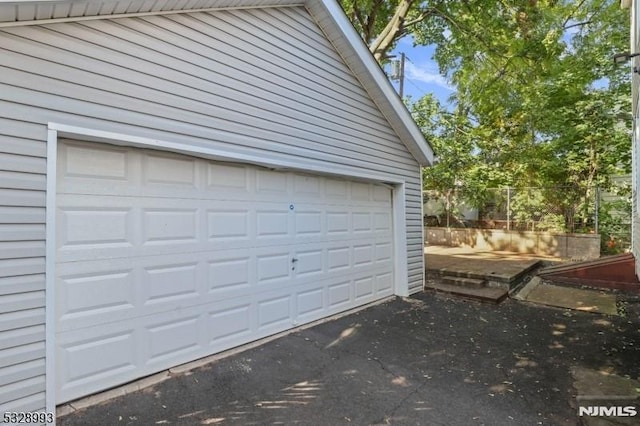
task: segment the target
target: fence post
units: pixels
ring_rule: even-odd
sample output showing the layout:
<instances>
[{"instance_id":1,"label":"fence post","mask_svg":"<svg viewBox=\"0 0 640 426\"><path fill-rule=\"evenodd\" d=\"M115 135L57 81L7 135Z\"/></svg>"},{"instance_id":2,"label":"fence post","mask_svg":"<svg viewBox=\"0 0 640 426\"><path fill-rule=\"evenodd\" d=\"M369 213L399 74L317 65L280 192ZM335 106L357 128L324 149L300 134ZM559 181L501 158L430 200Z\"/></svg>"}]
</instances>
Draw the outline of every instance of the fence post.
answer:
<instances>
[{"instance_id":1,"label":"fence post","mask_svg":"<svg viewBox=\"0 0 640 426\"><path fill-rule=\"evenodd\" d=\"M595 215L594 220L595 234L599 234L599 217L600 195L600 188L596 185L595 192Z\"/></svg>"},{"instance_id":2,"label":"fence post","mask_svg":"<svg viewBox=\"0 0 640 426\"><path fill-rule=\"evenodd\" d=\"M507 187L507 231L511 230L510 229L510 220L511 222L510 215L510 187Z\"/></svg>"},{"instance_id":3,"label":"fence post","mask_svg":"<svg viewBox=\"0 0 640 426\"><path fill-rule=\"evenodd\" d=\"M451 190L449 190L447 194L447 198L446 215L446 219L447 229L451 228L450 227L450 221L449 216L450 218L451 200Z\"/></svg>"}]
</instances>

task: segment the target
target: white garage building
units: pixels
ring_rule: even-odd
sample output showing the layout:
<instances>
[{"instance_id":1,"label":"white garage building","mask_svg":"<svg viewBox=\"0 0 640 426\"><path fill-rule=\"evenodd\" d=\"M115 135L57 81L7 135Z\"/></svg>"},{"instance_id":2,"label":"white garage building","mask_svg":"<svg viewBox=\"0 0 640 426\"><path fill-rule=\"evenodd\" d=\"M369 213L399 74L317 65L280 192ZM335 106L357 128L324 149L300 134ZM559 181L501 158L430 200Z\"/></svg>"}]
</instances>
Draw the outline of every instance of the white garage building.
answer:
<instances>
[{"instance_id":1,"label":"white garage building","mask_svg":"<svg viewBox=\"0 0 640 426\"><path fill-rule=\"evenodd\" d=\"M421 166L431 164L432 151L335 0L92 0L88 1L20 1L0 4L0 411L52 411L59 404L392 295L406 295L421 290L423 283Z\"/></svg>"}]
</instances>

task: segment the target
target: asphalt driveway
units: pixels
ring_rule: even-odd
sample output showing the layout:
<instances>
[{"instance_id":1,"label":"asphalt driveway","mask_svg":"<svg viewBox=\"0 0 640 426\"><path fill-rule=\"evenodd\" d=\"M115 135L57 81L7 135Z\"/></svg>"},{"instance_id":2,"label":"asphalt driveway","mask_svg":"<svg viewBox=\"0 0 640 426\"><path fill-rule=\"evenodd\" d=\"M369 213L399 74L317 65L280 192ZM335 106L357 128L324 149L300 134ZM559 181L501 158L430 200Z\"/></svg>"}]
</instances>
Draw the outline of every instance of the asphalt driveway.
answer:
<instances>
[{"instance_id":1,"label":"asphalt driveway","mask_svg":"<svg viewBox=\"0 0 640 426\"><path fill-rule=\"evenodd\" d=\"M509 300L497 306L453 300L430 294L421 294L409 299L398 299L289 335L139 391L65 416L57 420L60 425L133 425L291 424L322 425L351 424L496 425L576 424L578 420L571 367L583 367L637 378L640 373L640 322L636 319L556 309Z\"/></svg>"}]
</instances>

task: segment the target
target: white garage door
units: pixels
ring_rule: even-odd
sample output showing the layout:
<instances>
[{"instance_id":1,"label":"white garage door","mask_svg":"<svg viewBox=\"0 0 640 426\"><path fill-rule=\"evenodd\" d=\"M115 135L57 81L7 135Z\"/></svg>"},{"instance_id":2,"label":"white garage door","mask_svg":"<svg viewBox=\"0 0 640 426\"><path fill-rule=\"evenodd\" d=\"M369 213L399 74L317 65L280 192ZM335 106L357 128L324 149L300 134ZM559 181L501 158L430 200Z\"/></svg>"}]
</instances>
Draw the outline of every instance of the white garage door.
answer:
<instances>
[{"instance_id":1,"label":"white garage door","mask_svg":"<svg viewBox=\"0 0 640 426\"><path fill-rule=\"evenodd\" d=\"M391 193L385 186L206 160L147 150L68 141L59 144L57 181L56 266L56 332L57 402L64 402L91 393L391 295L393 291Z\"/></svg>"}]
</instances>

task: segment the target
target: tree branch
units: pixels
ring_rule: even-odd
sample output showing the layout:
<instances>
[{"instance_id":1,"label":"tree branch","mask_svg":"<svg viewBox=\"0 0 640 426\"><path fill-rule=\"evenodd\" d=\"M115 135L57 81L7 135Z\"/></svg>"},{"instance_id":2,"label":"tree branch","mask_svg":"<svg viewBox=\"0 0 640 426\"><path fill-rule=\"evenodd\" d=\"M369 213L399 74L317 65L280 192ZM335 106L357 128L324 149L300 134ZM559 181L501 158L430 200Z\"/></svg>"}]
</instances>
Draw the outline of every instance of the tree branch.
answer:
<instances>
[{"instance_id":1,"label":"tree branch","mask_svg":"<svg viewBox=\"0 0 640 426\"><path fill-rule=\"evenodd\" d=\"M379 35L370 46L370 50L373 54L376 60L379 62L383 59L385 54L391 47L403 28L406 17L415 0L401 0L400 4L397 7L393 17Z\"/></svg>"},{"instance_id":2,"label":"tree branch","mask_svg":"<svg viewBox=\"0 0 640 426\"><path fill-rule=\"evenodd\" d=\"M581 0L578 5L576 5L575 9L574 7L571 13L566 17L562 26L564 28L574 15L586 1L587 0Z\"/></svg>"},{"instance_id":3,"label":"tree branch","mask_svg":"<svg viewBox=\"0 0 640 426\"><path fill-rule=\"evenodd\" d=\"M434 15L435 9L431 8L427 8L427 9L422 10L419 15L415 18L409 21L406 21L404 25L406 29L407 28L413 26L419 23L424 21L428 16L433 15Z\"/></svg>"},{"instance_id":4,"label":"tree branch","mask_svg":"<svg viewBox=\"0 0 640 426\"><path fill-rule=\"evenodd\" d=\"M566 26L563 27L563 30L568 30L568 29L580 26L588 25L593 23L594 22L590 20L588 21L582 22L573 24Z\"/></svg>"}]
</instances>

